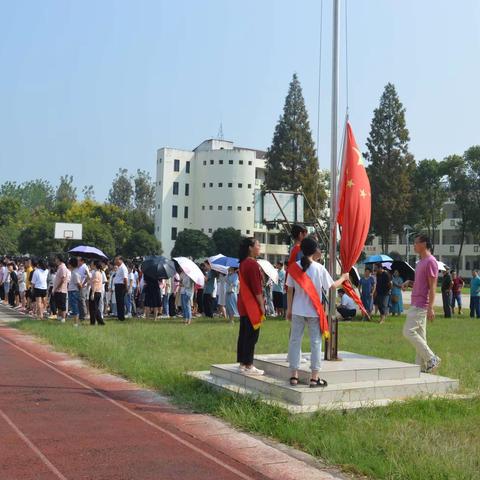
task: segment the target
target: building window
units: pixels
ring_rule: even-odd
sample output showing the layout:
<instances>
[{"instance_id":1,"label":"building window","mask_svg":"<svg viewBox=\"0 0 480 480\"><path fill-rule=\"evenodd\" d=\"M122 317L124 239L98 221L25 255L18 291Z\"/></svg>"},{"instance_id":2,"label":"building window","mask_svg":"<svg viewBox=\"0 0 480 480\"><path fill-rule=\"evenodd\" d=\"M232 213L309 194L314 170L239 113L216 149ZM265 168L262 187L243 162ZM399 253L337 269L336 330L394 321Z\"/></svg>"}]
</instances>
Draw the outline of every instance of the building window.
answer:
<instances>
[{"instance_id":1,"label":"building window","mask_svg":"<svg viewBox=\"0 0 480 480\"><path fill-rule=\"evenodd\" d=\"M161 181L162 180L158 181L158 185L161 185Z\"/></svg>"},{"instance_id":2,"label":"building window","mask_svg":"<svg viewBox=\"0 0 480 480\"><path fill-rule=\"evenodd\" d=\"M185 206L184 209L184 218L187 219L188 219L188 206Z\"/></svg>"},{"instance_id":3,"label":"building window","mask_svg":"<svg viewBox=\"0 0 480 480\"><path fill-rule=\"evenodd\" d=\"M205 206L203 204L202 209L203 210L205 210Z\"/></svg>"},{"instance_id":4,"label":"building window","mask_svg":"<svg viewBox=\"0 0 480 480\"><path fill-rule=\"evenodd\" d=\"M201 232L204 232L204 228L201 228Z\"/></svg>"},{"instance_id":5,"label":"building window","mask_svg":"<svg viewBox=\"0 0 480 480\"><path fill-rule=\"evenodd\" d=\"M177 229L176 227L172 227L171 232L171 240L176 240L177 238Z\"/></svg>"},{"instance_id":6,"label":"building window","mask_svg":"<svg viewBox=\"0 0 480 480\"><path fill-rule=\"evenodd\" d=\"M454 254L455 248L453 245L449 247L449 250L452 254L453 252Z\"/></svg>"},{"instance_id":7,"label":"building window","mask_svg":"<svg viewBox=\"0 0 480 480\"><path fill-rule=\"evenodd\" d=\"M243 160L239 160L239 165L243 165Z\"/></svg>"},{"instance_id":8,"label":"building window","mask_svg":"<svg viewBox=\"0 0 480 480\"><path fill-rule=\"evenodd\" d=\"M179 191L179 183L177 182L173 182L173 195L178 195Z\"/></svg>"},{"instance_id":9,"label":"building window","mask_svg":"<svg viewBox=\"0 0 480 480\"><path fill-rule=\"evenodd\" d=\"M158 163L162 163L162 158L161 157L158 159Z\"/></svg>"},{"instance_id":10,"label":"building window","mask_svg":"<svg viewBox=\"0 0 480 480\"><path fill-rule=\"evenodd\" d=\"M212 228L209 228L208 231L208 233L212 233Z\"/></svg>"},{"instance_id":11,"label":"building window","mask_svg":"<svg viewBox=\"0 0 480 480\"><path fill-rule=\"evenodd\" d=\"M474 247L474 252L477 253L479 252L479 246L477 245L475 246Z\"/></svg>"},{"instance_id":12,"label":"building window","mask_svg":"<svg viewBox=\"0 0 480 480\"><path fill-rule=\"evenodd\" d=\"M210 165L214 165L214 161L212 158L210 161Z\"/></svg>"},{"instance_id":13,"label":"building window","mask_svg":"<svg viewBox=\"0 0 480 480\"><path fill-rule=\"evenodd\" d=\"M234 185L232 183L228 183L228 187L230 188Z\"/></svg>"},{"instance_id":14,"label":"building window","mask_svg":"<svg viewBox=\"0 0 480 480\"><path fill-rule=\"evenodd\" d=\"M218 187L221 188L223 187L223 183L218 183Z\"/></svg>"},{"instance_id":15,"label":"building window","mask_svg":"<svg viewBox=\"0 0 480 480\"><path fill-rule=\"evenodd\" d=\"M207 165L207 161L205 159L203 162L204 167L205 166Z\"/></svg>"},{"instance_id":16,"label":"building window","mask_svg":"<svg viewBox=\"0 0 480 480\"><path fill-rule=\"evenodd\" d=\"M242 207L241 206L237 206L237 211L241 211L242 209Z\"/></svg>"},{"instance_id":17,"label":"building window","mask_svg":"<svg viewBox=\"0 0 480 480\"><path fill-rule=\"evenodd\" d=\"M251 211L251 207L249 206L246 207L247 211Z\"/></svg>"},{"instance_id":18,"label":"building window","mask_svg":"<svg viewBox=\"0 0 480 480\"><path fill-rule=\"evenodd\" d=\"M206 183L204 183L202 185L204 189L206 187Z\"/></svg>"},{"instance_id":19,"label":"building window","mask_svg":"<svg viewBox=\"0 0 480 480\"><path fill-rule=\"evenodd\" d=\"M252 161L248 161L248 165L251 166L252 165Z\"/></svg>"},{"instance_id":20,"label":"building window","mask_svg":"<svg viewBox=\"0 0 480 480\"><path fill-rule=\"evenodd\" d=\"M157 204L157 208L160 209L160 204Z\"/></svg>"},{"instance_id":21,"label":"building window","mask_svg":"<svg viewBox=\"0 0 480 480\"><path fill-rule=\"evenodd\" d=\"M189 185L187 182L185 185L185 196L189 196Z\"/></svg>"},{"instance_id":22,"label":"building window","mask_svg":"<svg viewBox=\"0 0 480 480\"><path fill-rule=\"evenodd\" d=\"M238 188L242 188L242 183L238 183Z\"/></svg>"},{"instance_id":23,"label":"building window","mask_svg":"<svg viewBox=\"0 0 480 480\"><path fill-rule=\"evenodd\" d=\"M221 205L219 205L218 208L219 211L223 210L223 206Z\"/></svg>"},{"instance_id":24,"label":"building window","mask_svg":"<svg viewBox=\"0 0 480 480\"><path fill-rule=\"evenodd\" d=\"M249 235L250 234L250 230L246 230L246 234Z\"/></svg>"},{"instance_id":25,"label":"building window","mask_svg":"<svg viewBox=\"0 0 480 480\"><path fill-rule=\"evenodd\" d=\"M211 204L209 207L209 210L213 210L213 206Z\"/></svg>"},{"instance_id":26,"label":"building window","mask_svg":"<svg viewBox=\"0 0 480 480\"><path fill-rule=\"evenodd\" d=\"M229 164L232 165L233 165L233 160L229 160Z\"/></svg>"},{"instance_id":27,"label":"building window","mask_svg":"<svg viewBox=\"0 0 480 480\"><path fill-rule=\"evenodd\" d=\"M248 189L251 189L252 187L251 183L250 185L249 183L247 186Z\"/></svg>"},{"instance_id":28,"label":"building window","mask_svg":"<svg viewBox=\"0 0 480 480\"><path fill-rule=\"evenodd\" d=\"M177 218L178 214L178 209L177 205L172 205L172 216L173 218Z\"/></svg>"},{"instance_id":29,"label":"building window","mask_svg":"<svg viewBox=\"0 0 480 480\"><path fill-rule=\"evenodd\" d=\"M219 164L222 165L223 165L224 161L223 160L219 160Z\"/></svg>"},{"instance_id":30,"label":"building window","mask_svg":"<svg viewBox=\"0 0 480 480\"><path fill-rule=\"evenodd\" d=\"M189 174L190 172L190 161L187 161L186 164L186 173Z\"/></svg>"},{"instance_id":31,"label":"building window","mask_svg":"<svg viewBox=\"0 0 480 480\"><path fill-rule=\"evenodd\" d=\"M232 206L228 206L227 209L227 210L231 211L232 210Z\"/></svg>"},{"instance_id":32,"label":"building window","mask_svg":"<svg viewBox=\"0 0 480 480\"><path fill-rule=\"evenodd\" d=\"M174 170L175 172L179 172L180 170L180 160L178 159L174 159Z\"/></svg>"},{"instance_id":33,"label":"building window","mask_svg":"<svg viewBox=\"0 0 480 480\"><path fill-rule=\"evenodd\" d=\"M156 230L157 230L158 233L160 231L160 227L158 225Z\"/></svg>"},{"instance_id":34,"label":"building window","mask_svg":"<svg viewBox=\"0 0 480 480\"><path fill-rule=\"evenodd\" d=\"M450 220L450 226L451 226L455 227L456 225L456 221L454 220Z\"/></svg>"},{"instance_id":35,"label":"building window","mask_svg":"<svg viewBox=\"0 0 480 480\"><path fill-rule=\"evenodd\" d=\"M209 185L209 187L213 187L213 183L210 182Z\"/></svg>"}]
</instances>

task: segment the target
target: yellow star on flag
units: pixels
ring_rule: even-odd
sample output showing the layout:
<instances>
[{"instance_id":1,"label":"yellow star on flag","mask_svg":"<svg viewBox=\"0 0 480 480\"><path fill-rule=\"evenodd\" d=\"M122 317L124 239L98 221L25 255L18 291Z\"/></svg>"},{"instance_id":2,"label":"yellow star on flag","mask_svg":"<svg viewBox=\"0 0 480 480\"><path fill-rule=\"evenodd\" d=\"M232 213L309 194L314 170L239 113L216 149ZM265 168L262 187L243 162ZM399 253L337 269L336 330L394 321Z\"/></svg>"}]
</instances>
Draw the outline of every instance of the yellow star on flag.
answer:
<instances>
[{"instance_id":1,"label":"yellow star on flag","mask_svg":"<svg viewBox=\"0 0 480 480\"><path fill-rule=\"evenodd\" d=\"M347 181L347 187L352 188L354 185L354 183L352 179L351 179Z\"/></svg>"},{"instance_id":2,"label":"yellow star on flag","mask_svg":"<svg viewBox=\"0 0 480 480\"><path fill-rule=\"evenodd\" d=\"M363 199L364 198L368 195L367 194L364 189L361 189L360 191L360 195Z\"/></svg>"}]
</instances>

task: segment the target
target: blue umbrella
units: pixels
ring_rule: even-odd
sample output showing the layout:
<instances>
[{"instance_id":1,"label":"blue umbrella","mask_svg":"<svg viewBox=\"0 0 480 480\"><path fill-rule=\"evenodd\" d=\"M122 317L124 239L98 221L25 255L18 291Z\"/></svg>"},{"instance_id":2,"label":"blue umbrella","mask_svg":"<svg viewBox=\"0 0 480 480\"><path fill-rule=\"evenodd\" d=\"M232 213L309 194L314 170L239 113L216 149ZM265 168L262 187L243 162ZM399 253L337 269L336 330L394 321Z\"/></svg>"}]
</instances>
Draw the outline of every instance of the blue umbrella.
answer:
<instances>
[{"instance_id":1,"label":"blue umbrella","mask_svg":"<svg viewBox=\"0 0 480 480\"><path fill-rule=\"evenodd\" d=\"M387 255L386 255L380 254L382 255L375 255L367 257L363 262L364 264L377 263L388 262L392 262L393 260L392 258Z\"/></svg>"},{"instance_id":2,"label":"blue umbrella","mask_svg":"<svg viewBox=\"0 0 480 480\"><path fill-rule=\"evenodd\" d=\"M78 246L68 251L70 252L69 253L75 254L75 255L87 258L105 259L109 258L99 249L95 247L87 246Z\"/></svg>"},{"instance_id":3,"label":"blue umbrella","mask_svg":"<svg viewBox=\"0 0 480 480\"><path fill-rule=\"evenodd\" d=\"M213 261L213 264L219 265L227 267L238 268L239 266L239 260L236 258L223 256Z\"/></svg>"}]
</instances>

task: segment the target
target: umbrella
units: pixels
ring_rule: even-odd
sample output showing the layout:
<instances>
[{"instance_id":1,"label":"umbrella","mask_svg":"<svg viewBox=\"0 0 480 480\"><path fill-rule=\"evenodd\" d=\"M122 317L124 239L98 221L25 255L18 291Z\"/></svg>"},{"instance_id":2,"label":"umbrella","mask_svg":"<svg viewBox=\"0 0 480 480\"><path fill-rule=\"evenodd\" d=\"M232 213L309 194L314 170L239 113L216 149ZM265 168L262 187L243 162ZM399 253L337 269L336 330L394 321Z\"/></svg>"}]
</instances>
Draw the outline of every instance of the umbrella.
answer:
<instances>
[{"instance_id":1,"label":"umbrella","mask_svg":"<svg viewBox=\"0 0 480 480\"><path fill-rule=\"evenodd\" d=\"M213 264L220 265L227 267L238 268L239 266L239 262L238 258L223 256L213 261Z\"/></svg>"},{"instance_id":2,"label":"umbrella","mask_svg":"<svg viewBox=\"0 0 480 480\"><path fill-rule=\"evenodd\" d=\"M445 263L437 260L439 271L445 271L451 269Z\"/></svg>"},{"instance_id":3,"label":"umbrella","mask_svg":"<svg viewBox=\"0 0 480 480\"><path fill-rule=\"evenodd\" d=\"M437 261L439 271L444 272L442 271L450 270L450 266L449 268L445 263L438 260ZM416 263L418 264L420 260L416 260L418 261Z\"/></svg>"},{"instance_id":4,"label":"umbrella","mask_svg":"<svg viewBox=\"0 0 480 480\"><path fill-rule=\"evenodd\" d=\"M219 255L212 256L208 258L208 261L212 269L212 270L216 271L225 275L228 274L228 267L224 266L215 262L223 258L227 258L223 255L221 254L217 254Z\"/></svg>"},{"instance_id":5,"label":"umbrella","mask_svg":"<svg viewBox=\"0 0 480 480\"><path fill-rule=\"evenodd\" d=\"M183 271L193 282L201 287L205 286L204 285L205 279L204 273L200 269L193 261L188 258L184 257L174 257L173 260L177 262Z\"/></svg>"},{"instance_id":6,"label":"umbrella","mask_svg":"<svg viewBox=\"0 0 480 480\"><path fill-rule=\"evenodd\" d=\"M262 259L257 259L257 261L260 266L264 272L274 283L278 283L278 272L275 268L268 260Z\"/></svg>"},{"instance_id":7,"label":"umbrella","mask_svg":"<svg viewBox=\"0 0 480 480\"><path fill-rule=\"evenodd\" d=\"M94 247L88 246L78 246L68 251L74 255L88 258L99 259L104 260L109 258L99 249Z\"/></svg>"},{"instance_id":8,"label":"umbrella","mask_svg":"<svg viewBox=\"0 0 480 480\"><path fill-rule=\"evenodd\" d=\"M152 278L157 280L170 278L174 276L176 272L175 270L175 266L172 261L163 256L146 256L142 264L142 270L145 276Z\"/></svg>"},{"instance_id":9,"label":"umbrella","mask_svg":"<svg viewBox=\"0 0 480 480\"><path fill-rule=\"evenodd\" d=\"M375 255L367 257L363 262L365 264L373 263L392 262L393 260L390 256L382 254L380 255Z\"/></svg>"},{"instance_id":10,"label":"umbrella","mask_svg":"<svg viewBox=\"0 0 480 480\"><path fill-rule=\"evenodd\" d=\"M413 267L406 262L404 261L394 261L391 265L391 270L393 273L396 269L405 282L407 280L411 280L413 281L415 277L415 271Z\"/></svg>"},{"instance_id":11,"label":"umbrella","mask_svg":"<svg viewBox=\"0 0 480 480\"><path fill-rule=\"evenodd\" d=\"M382 265L384 268L391 271L392 269L392 263L394 262L383 262Z\"/></svg>"}]
</instances>

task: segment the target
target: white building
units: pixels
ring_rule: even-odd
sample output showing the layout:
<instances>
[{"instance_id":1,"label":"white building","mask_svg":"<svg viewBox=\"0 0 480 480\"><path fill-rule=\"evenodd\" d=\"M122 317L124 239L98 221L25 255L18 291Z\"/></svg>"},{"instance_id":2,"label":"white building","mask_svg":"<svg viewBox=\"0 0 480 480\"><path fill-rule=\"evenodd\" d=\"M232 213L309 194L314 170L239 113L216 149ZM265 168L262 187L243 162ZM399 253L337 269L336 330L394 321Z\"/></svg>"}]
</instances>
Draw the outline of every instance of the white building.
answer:
<instances>
[{"instance_id":1,"label":"white building","mask_svg":"<svg viewBox=\"0 0 480 480\"><path fill-rule=\"evenodd\" d=\"M458 270L460 275L465 278L470 278L473 269L480 269L480 248L478 243L475 243L471 235L467 235L460 255L460 231L458 226L460 222L460 216L457 208L454 202L448 200L443 207L443 212L444 218L435 231L434 252L435 257L450 267ZM410 238L408 243L405 235L392 235L389 240L388 252L399 252L405 259L407 255L410 257L410 262L413 266L415 259L415 254L413 248L413 236ZM364 251L367 256L377 254L383 253L379 237L375 237L365 245Z\"/></svg>"},{"instance_id":2,"label":"white building","mask_svg":"<svg viewBox=\"0 0 480 480\"><path fill-rule=\"evenodd\" d=\"M272 261L284 259L288 253L288 243L283 235L278 231L268 231L262 223L255 223L255 193L263 183L265 176L265 152L254 149L235 147L233 142L217 139L211 139L203 142L192 151L165 147L157 150L155 231L156 237L161 241L164 252L168 256L174 246L177 235L185 229L198 229L210 236L217 228L233 227L245 236L253 236L259 240L262 245L262 251Z\"/></svg>"}]
</instances>

